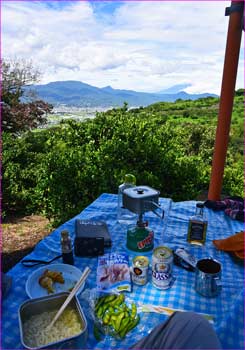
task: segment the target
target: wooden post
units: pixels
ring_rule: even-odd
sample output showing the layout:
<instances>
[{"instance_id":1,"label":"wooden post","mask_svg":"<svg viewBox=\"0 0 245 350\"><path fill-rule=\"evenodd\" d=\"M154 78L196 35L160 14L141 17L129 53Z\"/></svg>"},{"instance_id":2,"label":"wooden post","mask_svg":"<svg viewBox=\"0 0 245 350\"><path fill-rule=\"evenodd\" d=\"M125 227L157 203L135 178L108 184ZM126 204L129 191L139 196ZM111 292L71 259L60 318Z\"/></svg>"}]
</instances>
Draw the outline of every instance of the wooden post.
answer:
<instances>
[{"instance_id":1,"label":"wooden post","mask_svg":"<svg viewBox=\"0 0 245 350\"><path fill-rule=\"evenodd\" d=\"M242 31L242 21L243 11L230 12L225 57L223 71L223 76L221 90L219 110L218 120L212 165L211 177L209 186L208 199L211 200L219 200L221 195L224 170L228 144L234 97L235 88L237 73ZM230 6L237 4L243 4L243 1L232 1Z\"/></svg>"}]
</instances>

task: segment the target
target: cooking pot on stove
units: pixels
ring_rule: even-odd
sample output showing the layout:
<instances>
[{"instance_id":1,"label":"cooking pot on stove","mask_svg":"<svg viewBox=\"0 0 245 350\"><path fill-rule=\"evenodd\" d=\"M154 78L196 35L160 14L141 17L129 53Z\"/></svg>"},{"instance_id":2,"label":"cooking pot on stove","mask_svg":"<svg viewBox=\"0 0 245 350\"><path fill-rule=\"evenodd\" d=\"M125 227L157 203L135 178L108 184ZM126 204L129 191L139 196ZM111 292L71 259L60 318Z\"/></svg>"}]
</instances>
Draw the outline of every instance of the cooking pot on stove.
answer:
<instances>
[{"instance_id":1,"label":"cooking pot on stove","mask_svg":"<svg viewBox=\"0 0 245 350\"><path fill-rule=\"evenodd\" d=\"M160 192L159 191L147 186L137 186L123 190L123 206L129 210L139 215L141 215L147 211L151 211L155 212L156 215L160 216L156 211L157 209L161 209L160 205L158 204ZM161 217L163 217L163 212L162 210Z\"/></svg>"}]
</instances>

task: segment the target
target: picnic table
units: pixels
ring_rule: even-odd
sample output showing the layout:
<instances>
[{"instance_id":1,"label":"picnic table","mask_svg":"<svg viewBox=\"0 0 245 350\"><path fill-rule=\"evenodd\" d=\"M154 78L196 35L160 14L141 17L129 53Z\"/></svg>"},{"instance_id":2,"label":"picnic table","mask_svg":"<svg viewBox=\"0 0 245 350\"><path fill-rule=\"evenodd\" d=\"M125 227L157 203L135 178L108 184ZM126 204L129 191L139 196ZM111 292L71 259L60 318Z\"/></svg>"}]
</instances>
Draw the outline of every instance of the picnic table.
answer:
<instances>
[{"instance_id":1,"label":"picnic table","mask_svg":"<svg viewBox=\"0 0 245 350\"><path fill-rule=\"evenodd\" d=\"M190 253L199 259L211 256L222 264L222 291L217 297L209 298L199 295L194 288L194 273L174 265L173 272L175 280L170 289L160 290L153 286L151 280L144 286L133 285L132 292L125 293L126 298L135 302L137 306L148 305L161 306L212 315L214 319L213 326L219 338L224 349L244 349L244 264L237 262L229 253L217 250L213 244L213 239L222 239L244 230L243 223L232 219L220 211L215 211L205 208L208 223L206 244L202 247L189 245L186 239L189 219L195 212L196 201L173 202L170 198L160 198L159 202L165 211L165 217L163 221L151 212L147 212L145 216L154 232L154 246L162 245L174 249L178 247L186 247ZM60 254L60 234L62 230L67 229L73 239L75 234L75 219L86 219L103 221L107 223L112 240L112 248L106 248L106 252L127 253L131 264L134 256L139 254L131 253L126 247L126 236L127 226L117 223L116 217L117 213L117 195L104 193L79 214L56 229L48 236L38 243L33 251L26 258L48 260ZM79 300L88 321L88 336L86 348L107 349L128 348L145 335L155 326L168 318L167 314L163 314L142 312L140 322L136 328L131 331L125 339L118 340L106 335L101 341L96 340L93 333L93 321L89 304L89 299L96 286L96 273L98 258L87 258L74 256L75 266L82 270L87 266L92 270L86 282L84 289L79 296ZM20 262L6 274L12 277L12 286L7 296L2 301L2 349L19 349L23 348L21 344L18 319L18 307L29 298L24 288L29 275L40 266L30 268L23 266ZM60 259L53 263L62 262ZM151 255L148 256L151 262Z\"/></svg>"}]
</instances>

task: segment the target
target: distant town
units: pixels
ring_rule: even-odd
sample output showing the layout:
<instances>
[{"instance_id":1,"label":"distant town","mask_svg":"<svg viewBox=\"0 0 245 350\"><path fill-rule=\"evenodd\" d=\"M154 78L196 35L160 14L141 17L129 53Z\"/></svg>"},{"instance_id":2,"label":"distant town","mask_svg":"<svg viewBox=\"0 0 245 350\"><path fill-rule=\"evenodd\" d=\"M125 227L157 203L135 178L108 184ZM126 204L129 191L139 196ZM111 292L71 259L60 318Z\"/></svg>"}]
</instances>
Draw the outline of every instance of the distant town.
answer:
<instances>
[{"instance_id":1,"label":"distant town","mask_svg":"<svg viewBox=\"0 0 245 350\"><path fill-rule=\"evenodd\" d=\"M63 120L70 120L70 119L81 122L87 119L91 119L95 118L97 112L104 112L111 109L116 108L115 106L103 107L83 107L69 106L64 104L60 104L53 107L52 114L48 114L47 119L47 124L46 124L40 127L42 128L46 128L58 124ZM133 108L138 108L139 106L128 107L129 110Z\"/></svg>"},{"instance_id":2,"label":"distant town","mask_svg":"<svg viewBox=\"0 0 245 350\"><path fill-rule=\"evenodd\" d=\"M84 108L82 107L68 106L64 104L61 104L54 107L52 113L47 116L47 117L48 122L47 123L44 127L52 126L59 123L63 120L70 120L70 119L78 121L83 121L87 119L93 119L96 115L97 112L104 112L114 107L88 107Z\"/></svg>"}]
</instances>

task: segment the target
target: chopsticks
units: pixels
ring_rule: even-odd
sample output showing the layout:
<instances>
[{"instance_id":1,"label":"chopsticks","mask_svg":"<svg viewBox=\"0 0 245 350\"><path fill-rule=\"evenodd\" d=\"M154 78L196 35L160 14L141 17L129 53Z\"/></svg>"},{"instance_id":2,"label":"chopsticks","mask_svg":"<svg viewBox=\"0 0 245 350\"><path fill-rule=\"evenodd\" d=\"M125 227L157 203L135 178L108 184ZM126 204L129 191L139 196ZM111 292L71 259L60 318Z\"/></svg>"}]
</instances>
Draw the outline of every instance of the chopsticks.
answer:
<instances>
[{"instance_id":1,"label":"chopsticks","mask_svg":"<svg viewBox=\"0 0 245 350\"><path fill-rule=\"evenodd\" d=\"M79 289L84 281L86 280L88 276L91 271L89 268L90 267L86 267L83 273L72 290L69 295L66 299L51 322L48 326L47 329L49 330L54 324L63 312L72 299Z\"/></svg>"}]
</instances>

